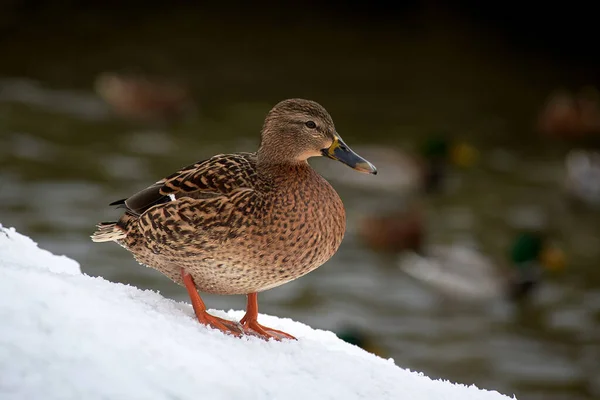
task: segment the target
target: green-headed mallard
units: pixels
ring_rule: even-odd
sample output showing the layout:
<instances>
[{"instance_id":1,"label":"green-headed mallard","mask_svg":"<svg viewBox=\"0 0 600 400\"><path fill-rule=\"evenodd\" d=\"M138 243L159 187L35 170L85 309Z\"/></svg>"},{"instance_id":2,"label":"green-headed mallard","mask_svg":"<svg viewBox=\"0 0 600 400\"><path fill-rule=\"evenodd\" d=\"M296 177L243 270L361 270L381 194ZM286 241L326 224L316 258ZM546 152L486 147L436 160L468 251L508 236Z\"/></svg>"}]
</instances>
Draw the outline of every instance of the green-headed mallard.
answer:
<instances>
[{"instance_id":1,"label":"green-headed mallard","mask_svg":"<svg viewBox=\"0 0 600 400\"><path fill-rule=\"evenodd\" d=\"M413 277L449 296L466 299L478 299L508 297L515 300L527 296L540 280L541 276L541 266L551 270L556 270L564 267L564 255L559 248L549 245L543 235L537 232L524 231L516 236L508 254L508 265L498 266L489 258L470 248L459 246L443 246L433 247L425 257L411 254L401 258L400 263L401 269Z\"/></svg>"},{"instance_id":2,"label":"green-headed mallard","mask_svg":"<svg viewBox=\"0 0 600 400\"><path fill-rule=\"evenodd\" d=\"M256 153L221 154L184 168L126 199L111 203L126 209L119 222L101 223L92 238L96 242L115 241L130 251L141 264L157 269L175 282L187 288L199 322L232 334L250 333L266 338L294 338L287 334L258 324L257 293L287 283L312 271L327 261L337 250L345 233L346 219L343 205L337 193L306 161L310 157L325 156L342 162L358 171L375 174L375 167L352 151L341 139L328 112L316 102L300 99L289 99L276 104L267 115L262 129L260 146ZM208 314L197 290L209 293L228 295L247 294L247 313L238 324Z\"/></svg>"}]
</instances>

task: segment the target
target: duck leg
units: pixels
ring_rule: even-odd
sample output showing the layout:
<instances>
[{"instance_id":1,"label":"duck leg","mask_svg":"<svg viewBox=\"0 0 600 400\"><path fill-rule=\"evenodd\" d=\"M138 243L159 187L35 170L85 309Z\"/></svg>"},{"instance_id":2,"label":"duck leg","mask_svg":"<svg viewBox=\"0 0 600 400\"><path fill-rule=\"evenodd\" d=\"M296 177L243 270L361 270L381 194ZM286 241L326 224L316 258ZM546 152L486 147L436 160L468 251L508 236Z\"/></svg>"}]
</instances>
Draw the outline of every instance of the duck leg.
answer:
<instances>
[{"instance_id":1,"label":"duck leg","mask_svg":"<svg viewBox=\"0 0 600 400\"><path fill-rule=\"evenodd\" d=\"M258 310L257 293L251 293L247 295L247 307L245 316L240 321L244 333L258 336L268 340L270 337L276 340L287 339L292 339L296 340L296 338L284 332L260 325L257 320L258 314Z\"/></svg>"},{"instance_id":2,"label":"duck leg","mask_svg":"<svg viewBox=\"0 0 600 400\"><path fill-rule=\"evenodd\" d=\"M241 336L243 332L240 329L235 322L210 315L206 310L206 306L197 291L195 284L191 275L181 268L181 274L182 278L191 300L193 308L197 318L200 323L221 331L227 333L237 336Z\"/></svg>"}]
</instances>

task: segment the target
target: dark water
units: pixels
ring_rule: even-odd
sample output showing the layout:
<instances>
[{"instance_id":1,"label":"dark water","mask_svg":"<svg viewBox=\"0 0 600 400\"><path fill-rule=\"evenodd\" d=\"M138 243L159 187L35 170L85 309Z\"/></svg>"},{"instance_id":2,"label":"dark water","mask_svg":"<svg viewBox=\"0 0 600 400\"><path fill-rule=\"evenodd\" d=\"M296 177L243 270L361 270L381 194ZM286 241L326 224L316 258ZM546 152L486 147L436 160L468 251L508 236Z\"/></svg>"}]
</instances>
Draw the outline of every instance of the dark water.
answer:
<instances>
[{"instance_id":1,"label":"dark water","mask_svg":"<svg viewBox=\"0 0 600 400\"><path fill-rule=\"evenodd\" d=\"M282 21L278 31L261 30L259 24L224 25L221 19L208 15L175 14L119 19L108 29L105 21L85 12L66 24L52 21L16 30L0 44L3 56L0 72L0 222L34 238L42 247L78 260L86 273L159 291L169 297L186 300L185 291L157 273L139 266L119 245L93 243L88 239L96 222L114 219L117 214L107 204L134 192L181 167L219 152L255 150L263 117L274 103L289 96L316 99L330 111L342 136L352 147L379 146L413 151L428 135L443 131L478 146L481 162L473 169L452 172L449 192L426 199L428 242L433 245L475 246L501 264L515 229L528 224L547 223L567 256L567 269L550 275L526 306L517 307L502 299L471 303L444 300L435 291L412 280L399 270L396 259L368 251L356 237L357 217L400 200L383 185L367 191L333 180L348 210L348 232L338 254L323 267L301 279L261 295L261 312L300 320L317 328L338 330L350 324L369 332L380 348L400 366L442 378L518 395L518 399L590 399L600 397L600 212L569 208L560 187L568 144L543 140L532 132L534 118L549 92L560 86L586 84L587 69L510 49L494 38L442 20L423 20L401 29L388 25L360 32L347 27L299 26ZM96 75L111 70L147 72L176 78L191 87L198 111L188 118L171 124L130 123L114 116L92 90ZM242 297L205 296L210 308L239 309L245 304ZM327 173L327 159L312 163Z\"/></svg>"}]
</instances>

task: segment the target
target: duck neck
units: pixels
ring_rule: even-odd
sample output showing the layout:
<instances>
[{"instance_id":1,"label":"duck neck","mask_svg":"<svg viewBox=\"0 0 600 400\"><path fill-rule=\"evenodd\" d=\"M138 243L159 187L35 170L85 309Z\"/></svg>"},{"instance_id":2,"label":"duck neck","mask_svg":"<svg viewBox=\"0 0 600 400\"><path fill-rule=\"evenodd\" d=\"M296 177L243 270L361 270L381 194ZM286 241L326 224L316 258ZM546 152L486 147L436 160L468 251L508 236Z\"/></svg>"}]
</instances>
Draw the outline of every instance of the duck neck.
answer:
<instances>
[{"instance_id":1,"label":"duck neck","mask_svg":"<svg viewBox=\"0 0 600 400\"><path fill-rule=\"evenodd\" d=\"M258 174L261 179L270 183L276 188L279 187L289 186L295 182L301 182L312 176L313 171L307 161L295 161L285 160L275 157L268 156L263 154L259 150L258 154L257 167ZM285 182L285 186L281 184Z\"/></svg>"}]
</instances>

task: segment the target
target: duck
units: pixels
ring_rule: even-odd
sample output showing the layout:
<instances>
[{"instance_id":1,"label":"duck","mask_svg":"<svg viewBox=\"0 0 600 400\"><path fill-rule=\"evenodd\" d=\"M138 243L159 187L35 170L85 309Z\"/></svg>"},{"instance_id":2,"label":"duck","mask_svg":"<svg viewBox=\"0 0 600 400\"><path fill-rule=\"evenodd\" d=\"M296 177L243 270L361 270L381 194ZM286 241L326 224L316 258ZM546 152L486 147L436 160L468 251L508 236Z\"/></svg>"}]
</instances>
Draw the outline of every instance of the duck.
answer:
<instances>
[{"instance_id":1,"label":"duck","mask_svg":"<svg viewBox=\"0 0 600 400\"><path fill-rule=\"evenodd\" d=\"M268 340L295 339L293 335L258 324L258 293L288 283L318 268L336 253L343 239L346 227L346 216L343 204L335 189L307 163L308 158L323 156L340 162L359 172L373 175L377 173L375 166L352 150L341 138L329 113L318 102L302 99L288 99L277 103L267 114L260 134L260 143L257 152L222 154L197 162L174 173L125 199L110 204L125 209L118 221L99 223L91 238L95 242L116 242L130 252L140 264L153 268L187 289L195 315L199 323L235 336L252 335ZM208 314L199 292L224 295L246 295L246 313L238 323Z\"/></svg>"},{"instance_id":2,"label":"duck","mask_svg":"<svg viewBox=\"0 0 600 400\"><path fill-rule=\"evenodd\" d=\"M401 197L420 195L431 195L442 192L447 188L449 168L453 166L461 168L469 168L477 163L479 156L479 151L473 145L450 138L446 132L429 136L419 147L418 151L414 153L391 146L371 145L355 146L358 152L381 166L381 173L374 179L368 179L364 176L349 173L337 166L323 166L322 174L333 182L357 189L367 190L371 192L377 191L385 195L391 195Z\"/></svg>"},{"instance_id":3,"label":"duck","mask_svg":"<svg viewBox=\"0 0 600 400\"><path fill-rule=\"evenodd\" d=\"M539 114L536 121L536 130L542 135L549 138L560 139L568 141L580 141L586 138L597 137L600 133L600 95L595 87L587 86L582 88L575 94L565 90L558 90L550 95Z\"/></svg>"},{"instance_id":4,"label":"duck","mask_svg":"<svg viewBox=\"0 0 600 400\"><path fill-rule=\"evenodd\" d=\"M444 187L450 166L465 168L473 166L477 162L479 155L478 150L473 146L467 143L450 139L449 134L443 132L439 134L431 136L421 145L420 154L420 161L422 172L421 185L422 191L428 194L440 192Z\"/></svg>"},{"instance_id":5,"label":"duck","mask_svg":"<svg viewBox=\"0 0 600 400\"><path fill-rule=\"evenodd\" d=\"M455 245L445 246L433 246L427 251L427 255L420 255L413 253L403 255L399 260L399 268L413 278L434 289L445 296L469 301L490 300L502 298L517 302L529 297L542 279L542 268L549 271L558 271L565 267L565 255L559 247L550 244L545 234L537 231L523 231L516 234L509 250L507 260L499 266L489 257L481 253L472 247Z\"/></svg>"},{"instance_id":6,"label":"duck","mask_svg":"<svg viewBox=\"0 0 600 400\"><path fill-rule=\"evenodd\" d=\"M359 217L357 224L356 234L362 245L372 251L380 253L395 254L399 254L406 251L422 254L424 249L426 229L424 222L425 211L423 205L415 200L412 200L407 206L399 206L392 210L383 212L366 214Z\"/></svg>"},{"instance_id":7,"label":"duck","mask_svg":"<svg viewBox=\"0 0 600 400\"><path fill-rule=\"evenodd\" d=\"M574 203L583 204L592 208L600 208L600 152L591 150L577 149L571 149L565 158L565 166L564 189L568 199Z\"/></svg>"},{"instance_id":8,"label":"duck","mask_svg":"<svg viewBox=\"0 0 600 400\"><path fill-rule=\"evenodd\" d=\"M117 116L134 121L144 122L173 121L185 115L190 114L194 107L190 91L182 85L163 79L152 78L148 76L104 72L97 77L94 83L95 91L112 109Z\"/></svg>"}]
</instances>

